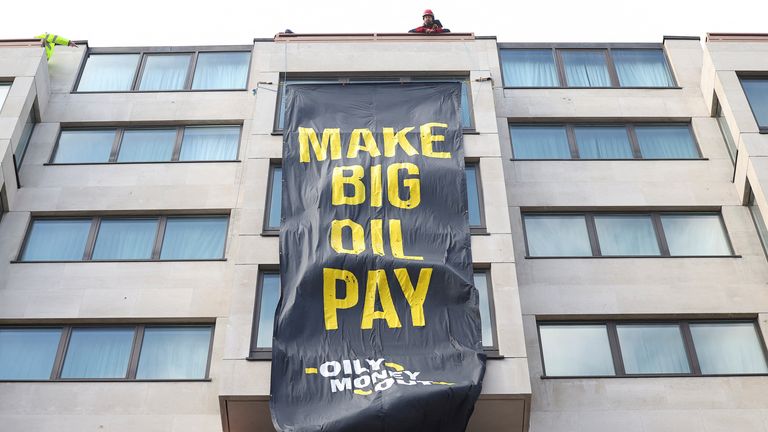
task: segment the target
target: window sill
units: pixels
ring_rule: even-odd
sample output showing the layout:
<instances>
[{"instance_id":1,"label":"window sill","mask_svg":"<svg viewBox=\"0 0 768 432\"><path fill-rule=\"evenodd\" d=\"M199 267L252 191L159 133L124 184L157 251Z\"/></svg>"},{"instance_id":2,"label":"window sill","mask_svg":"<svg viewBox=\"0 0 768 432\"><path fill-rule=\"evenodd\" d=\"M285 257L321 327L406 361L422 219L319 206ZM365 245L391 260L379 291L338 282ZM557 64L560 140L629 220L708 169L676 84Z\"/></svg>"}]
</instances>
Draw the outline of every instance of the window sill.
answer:
<instances>
[{"instance_id":1,"label":"window sill","mask_svg":"<svg viewBox=\"0 0 768 432\"><path fill-rule=\"evenodd\" d=\"M652 258L663 259L698 258L742 258L742 255L692 255L670 256L635 256L631 255L627 256L619 256L621 255L613 256L533 256L525 255L524 259L611 259L615 258L622 259L647 259Z\"/></svg>"},{"instance_id":2,"label":"window sill","mask_svg":"<svg viewBox=\"0 0 768 432\"><path fill-rule=\"evenodd\" d=\"M246 92L248 88L240 88L238 89L192 89L170 90L131 90L99 91L72 91L71 94L143 94L172 93L190 93L213 92Z\"/></svg>"},{"instance_id":3,"label":"window sill","mask_svg":"<svg viewBox=\"0 0 768 432\"><path fill-rule=\"evenodd\" d=\"M216 259L197 259L153 260L149 259L141 260L80 260L73 261L67 260L30 261L12 260L9 262L12 264L39 264L62 263L158 263L181 262L224 262L228 260L225 258L218 258Z\"/></svg>"},{"instance_id":4,"label":"window sill","mask_svg":"<svg viewBox=\"0 0 768 432\"><path fill-rule=\"evenodd\" d=\"M760 373L758 374L720 374L704 375L682 374L657 374L635 375L621 375L599 376L549 376L541 375L540 378L544 380L573 379L615 379L632 378L630 379L643 378L716 378L739 377L768 377L768 373Z\"/></svg>"},{"instance_id":5,"label":"window sill","mask_svg":"<svg viewBox=\"0 0 768 432\"><path fill-rule=\"evenodd\" d=\"M271 349L266 351L262 351L252 352L249 356L245 358L245 360L250 361L271 361L272 359L272 353Z\"/></svg>"},{"instance_id":6,"label":"window sill","mask_svg":"<svg viewBox=\"0 0 768 432\"><path fill-rule=\"evenodd\" d=\"M154 161L132 162L79 162L67 163L44 163L43 166L65 166L96 165L124 165L167 164L174 164L207 163L237 163L242 162L239 160L196 160L192 161Z\"/></svg>"},{"instance_id":7,"label":"window sill","mask_svg":"<svg viewBox=\"0 0 768 432\"><path fill-rule=\"evenodd\" d=\"M495 349L484 349L484 353L486 354L486 358L489 360L495 360L504 359L505 357L499 353L499 351Z\"/></svg>"},{"instance_id":8,"label":"window sill","mask_svg":"<svg viewBox=\"0 0 768 432\"><path fill-rule=\"evenodd\" d=\"M9 383L104 383L123 382L128 383L137 382L146 383L150 382L154 383L183 382L212 382L212 378L204 378L202 379L79 379L37 380L0 380L0 383L6 384Z\"/></svg>"},{"instance_id":9,"label":"window sill","mask_svg":"<svg viewBox=\"0 0 768 432\"><path fill-rule=\"evenodd\" d=\"M581 159L583 158L576 159L572 158L564 159L521 159L511 158L508 160L517 162L518 161L539 161L537 162L546 161L558 161L556 162L565 161L577 162L580 161L612 161L635 162L639 161L643 162L658 161L708 161L710 158L682 158L660 159L638 158L611 159L607 158L603 159Z\"/></svg>"},{"instance_id":10,"label":"window sill","mask_svg":"<svg viewBox=\"0 0 768 432\"><path fill-rule=\"evenodd\" d=\"M491 235L487 230L485 227L470 227L470 234L473 236L489 236Z\"/></svg>"},{"instance_id":11,"label":"window sill","mask_svg":"<svg viewBox=\"0 0 768 432\"><path fill-rule=\"evenodd\" d=\"M266 231L262 231L261 236L264 237L279 237L280 232L278 231L280 230L268 230L270 231L264 230Z\"/></svg>"}]
</instances>

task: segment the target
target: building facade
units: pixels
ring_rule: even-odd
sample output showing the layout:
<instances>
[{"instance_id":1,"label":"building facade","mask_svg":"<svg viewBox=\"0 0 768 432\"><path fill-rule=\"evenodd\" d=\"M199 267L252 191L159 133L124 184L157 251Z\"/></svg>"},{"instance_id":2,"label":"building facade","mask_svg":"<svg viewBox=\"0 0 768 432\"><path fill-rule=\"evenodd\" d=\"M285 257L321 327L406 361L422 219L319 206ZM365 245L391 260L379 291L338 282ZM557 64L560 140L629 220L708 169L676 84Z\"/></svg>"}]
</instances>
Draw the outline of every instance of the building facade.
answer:
<instances>
[{"instance_id":1,"label":"building facade","mask_svg":"<svg viewBox=\"0 0 768 432\"><path fill-rule=\"evenodd\" d=\"M761 390L768 379L765 348L768 265L762 239L768 205L761 184L764 134L768 127L768 39L759 35L711 35L703 45L697 38L668 37L656 44L508 44L466 33L431 37L407 35L282 35L241 46L90 48L59 47L48 63L38 41L2 41L0 53L0 430L223 431L273 430L268 409L272 320L278 295L283 91L291 83L449 81L462 83L462 116L475 279L479 294L488 372L468 430L477 431L768 431L768 399Z\"/></svg>"}]
</instances>

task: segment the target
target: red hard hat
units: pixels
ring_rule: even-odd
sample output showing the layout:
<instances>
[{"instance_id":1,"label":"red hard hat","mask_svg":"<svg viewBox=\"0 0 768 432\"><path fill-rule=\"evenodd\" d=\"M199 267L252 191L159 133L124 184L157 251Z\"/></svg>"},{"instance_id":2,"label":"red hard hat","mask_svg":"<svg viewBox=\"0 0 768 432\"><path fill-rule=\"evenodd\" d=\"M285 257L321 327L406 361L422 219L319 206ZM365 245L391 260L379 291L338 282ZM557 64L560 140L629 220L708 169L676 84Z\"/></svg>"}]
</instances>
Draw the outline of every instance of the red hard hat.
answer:
<instances>
[{"instance_id":1,"label":"red hard hat","mask_svg":"<svg viewBox=\"0 0 768 432\"><path fill-rule=\"evenodd\" d=\"M423 11L422 17L423 17L428 15L433 17L434 19L434 15L431 9L427 9Z\"/></svg>"}]
</instances>

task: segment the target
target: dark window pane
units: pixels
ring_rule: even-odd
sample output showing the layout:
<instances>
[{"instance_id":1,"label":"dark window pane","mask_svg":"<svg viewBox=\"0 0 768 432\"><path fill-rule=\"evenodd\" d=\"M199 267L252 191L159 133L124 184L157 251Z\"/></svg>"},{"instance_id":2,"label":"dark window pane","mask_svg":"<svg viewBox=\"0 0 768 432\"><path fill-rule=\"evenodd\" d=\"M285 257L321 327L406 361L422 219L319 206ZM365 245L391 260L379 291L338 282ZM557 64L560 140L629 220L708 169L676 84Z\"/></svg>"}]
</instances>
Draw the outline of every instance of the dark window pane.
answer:
<instances>
[{"instance_id":1,"label":"dark window pane","mask_svg":"<svg viewBox=\"0 0 768 432\"><path fill-rule=\"evenodd\" d=\"M259 319L257 324L258 328L256 348L272 348L273 329L275 313L280 295L280 275L277 273L264 273L262 282L260 296Z\"/></svg>"},{"instance_id":2,"label":"dark window pane","mask_svg":"<svg viewBox=\"0 0 768 432\"><path fill-rule=\"evenodd\" d=\"M541 325L540 330L541 342L545 368L547 376L603 376L614 375L614 369L607 331L605 325Z\"/></svg>"},{"instance_id":3,"label":"dark window pane","mask_svg":"<svg viewBox=\"0 0 768 432\"><path fill-rule=\"evenodd\" d=\"M99 54L89 56L78 86L78 91L125 91L130 90L139 59L139 54Z\"/></svg>"},{"instance_id":4,"label":"dark window pane","mask_svg":"<svg viewBox=\"0 0 768 432\"><path fill-rule=\"evenodd\" d=\"M732 255L719 214L676 214L674 215L662 215L661 219L665 235L671 255L684 256Z\"/></svg>"},{"instance_id":5,"label":"dark window pane","mask_svg":"<svg viewBox=\"0 0 768 432\"><path fill-rule=\"evenodd\" d=\"M701 369L702 374L728 374L767 373L768 369L759 338L753 323L699 323L690 325L691 333Z\"/></svg>"},{"instance_id":6,"label":"dark window pane","mask_svg":"<svg viewBox=\"0 0 768 432\"><path fill-rule=\"evenodd\" d=\"M185 161L230 160L235 160L237 157L237 152L240 135L240 126L202 126L198 127L185 127L179 160Z\"/></svg>"},{"instance_id":7,"label":"dark window pane","mask_svg":"<svg viewBox=\"0 0 768 432\"><path fill-rule=\"evenodd\" d=\"M570 159L571 155L567 137L565 127L561 126L510 126L510 132L513 150L515 159Z\"/></svg>"},{"instance_id":8,"label":"dark window pane","mask_svg":"<svg viewBox=\"0 0 768 432\"><path fill-rule=\"evenodd\" d=\"M147 327L144 332L136 379L205 379L212 327L206 326L190 326L188 327Z\"/></svg>"},{"instance_id":9,"label":"dark window pane","mask_svg":"<svg viewBox=\"0 0 768 432\"><path fill-rule=\"evenodd\" d=\"M602 256L618 255L628 256L659 255L660 253L656 236L650 215L599 215L594 217L599 242Z\"/></svg>"},{"instance_id":10,"label":"dark window pane","mask_svg":"<svg viewBox=\"0 0 768 432\"><path fill-rule=\"evenodd\" d=\"M574 127L574 130L580 158L585 159L631 159L633 154L625 126L586 126L584 127Z\"/></svg>"},{"instance_id":11,"label":"dark window pane","mask_svg":"<svg viewBox=\"0 0 768 432\"><path fill-rule=\"evenodd\" d=\"M171 161L176 138L176 129L130 129L125 131L120 146L117 162L142 162Z\"/></svg>"},{"instance_id":12,"label":"dark window pane","mask_svg":"<svg viewBox=\"0 0 768 432\"><path fill-rule=\"evenodd\" d=\"M150 259L155 241L158 221L157 219L103 219L100 225L93 256L93 260L126 259Z\"/></svg>"},{"instance_id":13,"label":"dark window pane","mask_svg":"<svg viewBox=\"0 0 768 432\"><path fill-rule=\"evenodd\" d=\"M483 347L493 347L493 328L491 318L491 310L489 296L490 296L488 279L490 274L486 271L479 271L474 273L473 280L479 295L479 306L481 321L482 341Z\"/></svg>"},{"instance_id":14,"label":"dark window pane","mask_svg":"<svg viewBox=\"0 0 768 432\"><path fill-rule=\"evenodd\" d=\"M670 87L674 85L672 78L668 70L664 56L663 51L654 49L614 49L611 51L621 87Z\"/></svg>"},{"instance_id":15,"label":"dark window pane","mask_svg":"<svg viewBox=\"0 0 768 432\"><path fill-rule=\"evenodd\" d=\"M675 324L631 325L616 325L626 374L657 374L690 373L690 371L679 325Z\"/></svg>"},{"instance_id":16,"label":"dark window pane","mask_svg":"<svg viewBox=\"0 0 768 432\"><path fill-rule=\"evenodd\" d=\"M689 127L684 125L661 125L659 126L636 126L635 129L642 156L647 159L693 159L700 158L692 136Z\"/></svg>"},{"instance_id":17,"label":"dark window pane","mask_svg":"<svg viewBox=\"0 0 768 432\"><path fill-rule=\"evenodd\" d=\"M282 167L272 167L272 181L270 195L270 205L268 219L268 228L273 229L279 229L281 224L282 191Z\"/></svg>"},{"instance_id":18,"label":"dark window pane","mask_svg":"<svg viewBox=\"0 0 768 432\"><path fill-rule=\"evenodd\" d=\"M478 227L482 225L480 203L479 194L480 192L477 175L477 166L473 165L467 165L465 171L466 175L468 199L468 206L469 224L473 227Z\"/></svg>"},{"instance_id":19,"label":"dark window pane","mask_svg":"<svg viewBox=\"0 0 768 432\"><path fill-rule=\"evenodd\" d=\"M24 329L2 328L0 332L0 380L45 380L50 378L61 335L61 329L54 328Z\"/></svg>"},{"instance_id":20,"label":"dark window pane","mask_svg":"<svg viewBox=\"0 0 768 432\"><path fill-rule=\"evenodd\" d=\"M216 53L200 53L198 56L194 77L192 85L192 89L245 89L247 80L247 76L250 57L250 52L218 52Z\"/></svg>"},{"instance_id":21,"label":"dark window pane","mask_svg":"<svg viewBox=\"0 0 768 432\"><path fill-rule=\"evenodd\" d=\"M611 87L611 82L606 63L605 53L600 51L562 50L561 53L565 69L567 84L571 87Z\"/></svg>"},{"instance_id":22,"label":"dark window pane","mask_svg":"<svg viewBox=\"0 0 768 432\"><path fill-rule=\"evenodd\" d=\"M761 128L765 128L768 127L768 79L746 79L742 78L741 83L756 121Z\"/></svg>"},{"instance_id":23,"label":"dark window pane","mask_svg":"<svg viewBox=\"0 0 768 432\"><path fill-rule=\"evenodd\" d=\"M36 119L33 107L29 112L20 138L14 154L16 161L16 169L20 167L29 144L36 123Z\"/></svg>"},{"instance_id":24,"label":"dark window pane","mask_svg":"<svg viewBox=\"0 0 768 432\"><path fill-rule=\"evenodd\" d=\"M215 259L223 257L224 248L227 226L227 217L172 217L168 218L161 253L161 259L167 260L180 259Z\"/></svg>"},{"instance_id":25,"label":"dark window pane","mask_svg":"<svg viewBox=\"0 0 768 432\"><path fill-rule=\"evenodd\" d=\"M54 163L105 163L109 161L110 155L115 137L115 129L105 129L103 130L65 130L61 132L54 159Z\"/></svg>"},{"instance_id":26,"label":"dark window pane","mask_svg":"<svg viewBox=\"0 0 768 432\"><path fill-rule=\"evenodd\" d=\"M139 88L141 90L182 90L185 85L191 54L164 54L162 55L147 55L145 59L145 64Z\"/></svg>"},{"instance_id":27,"label":"dark window pane","mask_svg":"<svg viewBox=\"0 0 768 432\"><path fill-rule=\"evenodd\" d=\"M83 259L84 251L91 225L91 219L71 219L67 220L35 220L32 225L22 257L22 261L78 261Z\"/></svg>"},{"instance_id":28,"label":"dark window pane","mask_svg":"<svg viewBox=\"0 0 768 432\"><path fill-rule=\"evenodd\" d=\"M525 215L524 220L529 256L591 256L592 253L584 215Z\"/></svg>"},{"instance_id":29,"label":"dark window pane","mask_svg":"<svg viewBox=\"0 0 768 432\"><path fill-rule=\"evenodd\" d=\"M73 328L71 335L62 371L61 378L126 378L127 371L134 335L134 328Z\"/></svg>"},{"instance_id":30,"label":"dark window pane","mask_svg":"<svg viewBox=\"0 0 768 432\"><path fill-rule=\"evenodd\" d=\"M559 82L552 50L548 49L541 50L511 49L502 49L500 53L504 87L555 87L559 86Z\"/></svg>"}]
</instances>

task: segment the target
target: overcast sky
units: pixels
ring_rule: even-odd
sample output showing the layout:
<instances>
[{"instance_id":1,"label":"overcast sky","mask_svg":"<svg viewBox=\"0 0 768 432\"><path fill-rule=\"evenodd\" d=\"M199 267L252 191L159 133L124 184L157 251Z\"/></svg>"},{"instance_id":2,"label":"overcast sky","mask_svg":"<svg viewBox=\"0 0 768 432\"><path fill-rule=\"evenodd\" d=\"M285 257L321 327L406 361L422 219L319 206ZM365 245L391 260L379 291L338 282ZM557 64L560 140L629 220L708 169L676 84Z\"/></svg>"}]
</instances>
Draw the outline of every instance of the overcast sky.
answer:
<instances>
[{"instance_id":1,"label":"overcast sky","mask_svg":"<svg viewBox=\"0 0 768 432\"><path fill-rule=\"evenodd\" d=\"M201 2L170 0L82 0L73 2L7 1L1 9L0 39L27 38L43 32L56 33L75 40L88 40L90 46L208 45L221 44L250 44L253 38L270 38L287 27L298 33L404 32L420 24L422 9L431 8L446 27L455 32L471 32L483 36L496 35L499 42L661 42L663 35L703 36L708 32L768 32L768 0L721 0L717 1L691 0L592 0L570 1L536 0L492 2L481 0L406 1L336 0L219 1Z\"/></svg>"}]
</instances>

